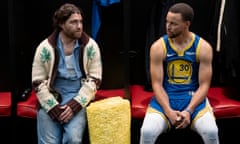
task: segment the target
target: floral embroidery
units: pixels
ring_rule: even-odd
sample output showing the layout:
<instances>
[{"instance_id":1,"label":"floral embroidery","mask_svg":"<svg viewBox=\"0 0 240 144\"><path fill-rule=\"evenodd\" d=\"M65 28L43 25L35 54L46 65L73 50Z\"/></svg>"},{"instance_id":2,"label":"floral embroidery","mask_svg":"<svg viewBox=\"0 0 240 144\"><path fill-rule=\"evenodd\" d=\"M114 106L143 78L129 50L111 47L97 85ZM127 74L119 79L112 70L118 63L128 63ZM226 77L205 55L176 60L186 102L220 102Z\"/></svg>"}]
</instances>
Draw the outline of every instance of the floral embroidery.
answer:
<instances>
[{"instance_id":1,"label":"floral embroidery","mask_svg":"<svg viewBox=\"0 0 240 144\"><path fill-rule=\"evenodd\" d=\"M55 99L49 99L48 101L47 99L47 104L51 107L56 104L54 100Z\"/></svg>"},{"instance_id":2,"label":"floral embroidery","mask_svg":"<svg viewBox=\"0 0 240 144\"><path fill-rule=\"evenodd\" d=\"M44 63L48 62L49 61L50 61L51 56L49 50L45 47L44 47L41 52L40 55L41 61Z\"/></svg>"},{"instance_id":3,"label":"floral embroidery","mask_svg":"<svg viewBox=\"0 0 240 144\"><path fill-rule=\"evenodd\" d=\"M94 50L93 45L89 46L87 49L87 53L88 59L92 60L95 55L96 52Z\"/></svg>"},{"instance_id":4,"label":"floral embroidery","mask_svg":"<svg viewBox=\"0 0 240 144\"><path fill-rule=\"evenodd\" d=\"M86 105L87 101L87 98L85 97L81 97L80 100L83 105Z\"/></svg>"},{"instance_id":5,"label":"floral embroidery","mask_svg":"<svg viewBox=\"0 0 240 144\"><path fill-rule=\"evenodd\" d=\"M75 98L77 98L77 102L78 101L84 106L87 104L88 100L86 97L79 95Z\"/></svg>"},{"instance_id":6,"label":"floral embroidery","mask_svg":"<svg viewBox=\"0 0 240 144\"><path fill-rule=\"evenodd\" d=\"M49 99L45 101L43 107L45 111L47 111L52 107L55 105L56 105L56 103L54 99Z\"/></svg>"}]
</instances>

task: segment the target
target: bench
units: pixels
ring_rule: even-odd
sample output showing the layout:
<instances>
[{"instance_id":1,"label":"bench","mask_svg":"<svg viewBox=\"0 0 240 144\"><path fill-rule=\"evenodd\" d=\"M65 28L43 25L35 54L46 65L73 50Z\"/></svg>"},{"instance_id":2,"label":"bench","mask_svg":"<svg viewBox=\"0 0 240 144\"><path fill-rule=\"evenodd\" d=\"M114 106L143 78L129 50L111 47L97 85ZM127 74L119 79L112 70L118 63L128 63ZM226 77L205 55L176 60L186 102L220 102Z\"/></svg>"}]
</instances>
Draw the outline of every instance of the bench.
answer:
<instances>
[{"instance_id":1,"label":"bench","mask_svg":"<svg viewBox=\"0 0 240 144\"><path fill-rule=\"evenodd\" d=\"M208 93L208 97L209 101L213 108L214 113L217 119L229 118L240 117L240 101L230 98L229 95L228 91L229 91L227 87L211 87ZM131 114L132 118L138 118L143 119L146 111L146 109L151 97L153 96L153 92L147 91L144 90L144 86L142 85L131 85L129 89L130 89L131 109ZM31 118L35 118L36 116L36 104L37 100L34 91L31 91L30 95L29 95L25 101L21 101L17 103L17 116L22 117ZM95 100L98 100L103 99L108 97L117 96L125 97L125 90L123 89L110 89L108 90L98 90L95 97ZM4 106L1 104L0 106L2 107L0 110L4 110L6 112L0 112L5 114L3 115L8 115L10 114L9 101L10 94L8 93L4 93L5 102L9 104ZM4 103L4 100L0 102ZM2 108L5 107L5 109Z\"/></svg>"},{"instance_id":2,"label":"bench","mask_svg":"<svg viewBox=\"0 0 240 144\"><path fill-rule=\"evenodd\" d=\"M208 93L208 97L209 101L213 108L214 113L217 119L229 118L240 117L240 101L238 101L229 97L228 88L226 87L211 87ZM130 87L131 103L131 107L132 117L135 118L143 118L145 114L147 106L149 102L151 97L153 96L153 92L147 91L144 90L144 86L142 85L133 85Z\"/></svg>"},{"instance_id":3,"label":"bench","mask_svg":"<svg viewBox=\"0 0 240 144\"><path fill-rule=\"evenodd\" d=\"M22 132L22 128L23 129L26 131L28 131L27 135L29 143L37 143L36 126L36 121L37 109L36 102L37 104L37 99L36 95L34 91L30 89L31 90L27 90L24 94L25 95L22 101L17 102L17 119L18 127L17 131ZM123 98L125 97L125 90L123 89L113 89L105 90L99 89L101 90L98 90L95 96L95 101L110 97L117 96L119 96ZM84 143L89 143L88 132L88 130L84 136ZM19 141L26 142L26 137L20 137L21 138L17 140ZM26 124L28 125L26 128Z\"/></svg>"},{"instance_id":4,"label":"bench","mask_svg":"<svg viewBox=\"0 0 240 144\"><path fill-rule=\"evenodd\" d=\"M0 129L1 141L3 142L7 142L11 143L12 133L11 130L13 129L12 112L12 93L10 92L0 92Z\"/></svg>"},{"instance_id":5,"label":"bench","mask_svg":"<svg viewBox=\"0 0 240 144\"><path fill-rule=\"evenodd\" d=\"M18 117L27 118L35 119L36 117L37 109L36 105L37 101L37 98L35 93L32 89L24 101L19 101L17 104L17 115ZM95 101L98 100L110 97L119 96L123 98L125 97L125 92L123 88L118 88L120 89L108 89L104 90L102 89L98 90L95 96Z\"/></svg>"},{"instance_id":6,"label":"bench","mask_svg":"<svg viewBox=\"0 0 240 144\"><path fill-rule=\"evenodd\" d=\"M0 92L0 117L7 117L11 116L12 99L11 93L12 92Z\"/></svg>"},{"instance_id":7,"label":"bench","mask_svg":"<svg viewBox=\"0 0 240 144\"><path fill-rule=\"evenodd\" d=\"M238 137L239 137L237 133L230 133L235 129L239 129L240 117L240 101L232 98L232 94L228 87L211 87L208 92L208 98L211 105L212 105L214 114L216 118L219 129L219 137L221 143L229 143L239 141ZM132 130L132 139L136 142L134 143L139 143L139 138L140 128L142 124L148 104L150 100L154 93L150 91L146 91L144 85L131 85L130 90L131 107L132 123L133 127L138 127ZM177 142L180 143L191 144L193 138L195 144L203 144L202 140L199 135L194 132L187 130L189 129L185 129L180 131L170 131L170 133L161 135L158 139L156 143L165 143L172 144ZM191 139L188 138L191 137Z\"/></svg>"},{"instance_id":8,"label":"bench","mask_svg":"<svg viewBox=\"0 0 240 144\"><path fill-rule=\"evenodd\" d=\"M232 133L230 137L228 135L230 127L236 127L238 119L232 121L231 117L232 118L236 118L240 117L240 101L230 98L229 96L230 94L228 88L224 87L210 87L208 94L209 101L213 108L213 110L217 120L227 119L227 123L233 124L233 126L227 124L226 126L226 121L219 121L223 124L220 130L220 135L221 141L225 140L229 141L229 137L234 140ZM139 132L142 121L145 115L146 109L148 104L154 92L146 91L145 90L143 85L130 85L129 89L130 99L130 105L132 122L131 137L133 143L139 143ZM26 100L17 103L17 116L20 117L30 119L36 119L36 105L37 99L34 91L31 91L29 95ZM103 99L109 97L118 96L125 97L125 89L112 89L110 90L98 90L95 100ZM174 131L170 136L181 139L179 138L184 139L185 134L189 136L193 137L199 141L200 143L201 139L196 134L186 131L188 132L181 133L176 135ZM161 140L169 142L169 134L167 137L160 137Z\"/></svg>"},{"instance_id":9,"label":"bench","mask_svg":"<svg viewBox=\"0 0 240 144\"><path fill-rule=\"evenodd\" d=\"M212 106L213 106L213 110L215 115L217 119L232 118L236 118L240 117L240 101L239 101L235 99L231 98L231 93L229 90L231 89L228 87L212 87L209 89L208 96L209 100Z\"/></svg>"}]
</instances>

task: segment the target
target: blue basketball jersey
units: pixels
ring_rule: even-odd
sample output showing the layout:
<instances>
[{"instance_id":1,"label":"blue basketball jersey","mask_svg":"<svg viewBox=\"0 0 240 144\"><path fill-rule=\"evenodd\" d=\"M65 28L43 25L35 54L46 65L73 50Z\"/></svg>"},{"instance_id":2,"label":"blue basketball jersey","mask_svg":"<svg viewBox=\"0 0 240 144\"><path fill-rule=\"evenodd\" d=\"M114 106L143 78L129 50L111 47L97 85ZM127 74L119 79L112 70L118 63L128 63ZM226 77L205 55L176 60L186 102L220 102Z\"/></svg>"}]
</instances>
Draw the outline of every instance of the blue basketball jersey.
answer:
<instances>
[{"instance_id":1,"label":"blue basketball jersey","mask_svg":"<svg viewBox=\"0 0 240 144\"><path fill-rule=\"evenodd\" d=\"M182 111L187 107L190 102L193 95L199 86L198 79L198 74L199 64L198 59L199 53L199 49L201 41L199 35L193 34L192 40L183 50L179 52L173 44L171 39L165 34L161 39L165 53L164 70L164 75L163 86L169 98L169 102L172 109ZM191 117L194 118L199 112L207 109L206 98L196 107ZM163 110L161 106L157 101L155 96L153 96L150 102L150 107L159 112L163 113ZM147 111L151 111L150 109Z\"/></svg>"},{"instance_id":2,"label":"blue basketball jersey","mask_svg":"<svg viewBox=\"0 0 240 144\"><path fill-rule=\"evenodd\" d=\"M184 94L191 92L193 92L197 89L199 85L198 80L198 70L199 66L198 59L198 52L200 40L200 36L193 34L193 37L189 44L181 51L177 51L177 50L174 46L171 39L166 35L165 34L162 38L163 46L165 50L165 56L166 58L164 62L164 76L163 85L170 98L173 98L179 95ZM178 93L178 95L175 94Z\"/></svg>"}]
</instances>

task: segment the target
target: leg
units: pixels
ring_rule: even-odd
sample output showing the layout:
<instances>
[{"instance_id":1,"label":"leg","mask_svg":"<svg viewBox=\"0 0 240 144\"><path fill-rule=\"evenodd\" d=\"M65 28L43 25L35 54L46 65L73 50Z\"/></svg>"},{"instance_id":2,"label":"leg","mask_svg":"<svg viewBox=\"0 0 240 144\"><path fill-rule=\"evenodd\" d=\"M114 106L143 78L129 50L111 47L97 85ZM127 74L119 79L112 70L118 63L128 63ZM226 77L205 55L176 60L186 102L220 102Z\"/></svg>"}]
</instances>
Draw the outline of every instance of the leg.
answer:
<instances>
[{"instance_id":1,"label":"leg","mask_svg":"<svg viewBox=\"0 0 240 144\"><path fill-rule=\"evenodd\" d=\"M141 144L154 144L159 135L163 132L167 130L168 126L166 120L158 113L146 113L146 115L144 119L143 124L141 128L140 143Z\"/></svg>"},{"instance_id":2,"label":"leg","mask_svg":"<svg viewBox=\"0 0 240 144\"><path fill-rule=\"evenodd\" d=\"M86 109L84 108L75 115L68 123L64 124L64 129L65 131L63 135L63 144L82 144L82 140L84 133L87 121L86 118Z\"/></svg>"},{"instance_id":3,"label":"leg","mask_svg":"<svg viewBox=\"0 0 240 144\"><path fill-rule=\"evenodd\" d=\"M192 128L201 136L205 144L219 144L218 129L215 119L212 113L210 112L206 112L203 116L198 119L197 119Z\"/></svg>"},{"instance_id":4,"label":"leg","mask_svg":"<svg viewBox=\"0 0 240 144\"><path fill-rule=\"evenodd\" d=\"M40 109L37 114L37 128L38 140L38 144L61 144L62 136L61 124L57 122L54 122L49 116L43 109Z\"/></svg>"}]
</instances>

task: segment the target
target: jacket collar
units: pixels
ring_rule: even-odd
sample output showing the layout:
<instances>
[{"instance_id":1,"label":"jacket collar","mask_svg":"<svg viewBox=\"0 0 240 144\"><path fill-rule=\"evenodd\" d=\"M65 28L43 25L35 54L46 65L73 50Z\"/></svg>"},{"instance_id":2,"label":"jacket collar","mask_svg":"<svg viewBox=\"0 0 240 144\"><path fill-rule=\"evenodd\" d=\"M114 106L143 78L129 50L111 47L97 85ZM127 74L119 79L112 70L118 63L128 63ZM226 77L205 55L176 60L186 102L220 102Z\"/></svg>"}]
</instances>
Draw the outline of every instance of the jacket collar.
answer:
<instances>
[{"instance_id":1,"label":"jacket collar","mask_svg":"<svg viewBox=\"0 0 240 144\"><path fill-rule=\"evenodd\" d=\"M59 32L58 30L54 30L52 33L52 34L49 35L48 38L49 43L53 46L52 47L56 48L56 42L57 36ZM81 45L81 47L85 47L89 40L89 35L84 32L83 31L81 38L80 37L79 41Z\"/></svg>"}]
</instances>

